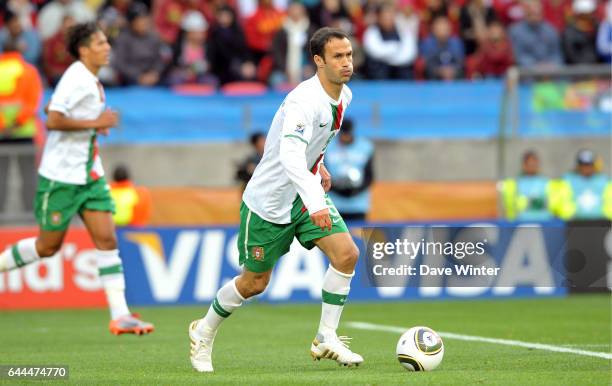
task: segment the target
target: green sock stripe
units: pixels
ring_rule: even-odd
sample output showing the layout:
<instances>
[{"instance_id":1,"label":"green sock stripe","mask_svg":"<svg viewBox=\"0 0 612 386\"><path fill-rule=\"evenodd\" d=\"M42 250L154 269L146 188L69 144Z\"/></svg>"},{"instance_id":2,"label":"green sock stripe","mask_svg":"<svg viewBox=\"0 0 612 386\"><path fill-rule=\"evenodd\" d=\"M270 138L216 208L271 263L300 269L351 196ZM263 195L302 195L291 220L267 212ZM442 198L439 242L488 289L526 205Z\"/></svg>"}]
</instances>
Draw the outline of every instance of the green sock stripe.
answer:
<instances>
[{"instance_id":1,"label":"green sock stripe","mask_svg":"<svg viewBox=\"0 0 612 386\"><path fill-rule=\"evenodd\" d=\"M212 304L212 306L216 313L220 316L224 318L226 318L230 316L231 314L232 313L228 312L221 307L219 303L217 298L215 298Z\"/></svg>"},{"instance_id":2,"label":"green sock stripe","mask_svg":"<svg viewBox=\"0 0 612 386\"><path fill-rule=\"evenodd\" d=\"M343 295L331 293L324 290L322 290L322 301L329 304L343 306L345 303L347 299L348 295Z\"/></svg>"},{"instance_id":3,"label":"green sock stripe","mask_svg":"<svg viewBox=\"0 0 612 386\"><path fill-rule=\"evenodd\" d=\"M17 267L21 267L27 264L23 261L23 260L20 253L19 252L16 244L12 246L12 255L16 264Z\"/></svg>"},{"instance_id":4,"label":"green sock stripe","mask_svg":"<svg viewBox=\"0 0 612 386\"><path fill-rule=\"evenodd\" d=\"M123 269L122 264L118 264L116 265L107 267L99 269L99 274L100 276L107 275L123 273Z\"/></svg>"}]
</instances>

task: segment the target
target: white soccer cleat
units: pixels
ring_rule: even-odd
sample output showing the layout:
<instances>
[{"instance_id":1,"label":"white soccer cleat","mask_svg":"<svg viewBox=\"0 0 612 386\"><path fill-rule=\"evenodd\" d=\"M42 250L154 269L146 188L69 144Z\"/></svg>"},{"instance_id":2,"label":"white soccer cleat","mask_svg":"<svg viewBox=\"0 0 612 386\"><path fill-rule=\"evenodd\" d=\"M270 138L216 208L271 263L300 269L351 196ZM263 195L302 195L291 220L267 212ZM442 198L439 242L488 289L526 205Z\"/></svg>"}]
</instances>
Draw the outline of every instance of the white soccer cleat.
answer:
<instances>
[{"instance_id":1,"label":"white soccer cleat","mask_svg":"<svg viewBox=\"0 0 612 386\"><path fill-rule=\"evenodd\" d=\"M319 333L313 341L311 347L311 355L313 360L328 359L334 360L341 365L350 367L354 365L359 366L363 361L363 356L353 352L349 349L349 345L351 338L344 336L339 337L335 335L327 336L325 337L323 334Z\"/></svg>"},{"instance_id":2,"label":"white soccer cleat","mask_svg":"<svg viewBox=\"0 0 612 386\"><path fill-rule=\"evenodd\" d=\"M197 333L196 328L198 321L193 321L189 327L189 336L191 345L190 356L192 367L199 372L213 372L212 359L212 351L214 339L216 332L211 331L209 335L202 337Z\"/></svg>"}]
</instances>

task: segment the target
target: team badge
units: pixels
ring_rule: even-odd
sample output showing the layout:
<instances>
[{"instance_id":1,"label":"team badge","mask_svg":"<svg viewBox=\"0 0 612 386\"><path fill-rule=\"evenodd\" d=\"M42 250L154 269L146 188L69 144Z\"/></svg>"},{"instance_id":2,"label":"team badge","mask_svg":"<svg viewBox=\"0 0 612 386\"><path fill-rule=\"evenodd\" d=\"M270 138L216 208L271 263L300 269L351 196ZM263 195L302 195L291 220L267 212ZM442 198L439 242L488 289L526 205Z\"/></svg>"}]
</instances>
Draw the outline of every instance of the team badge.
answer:
<instances>
[{"instance_id":1,"label":"team badge","mask_svg":"<svg viewBox=\"0 0 612 386\"><path fill-rule=\"evenodd\" d=\"M62 217L61 212L55 212L51 213L51 223L55 225L57 225L61 223Z\"/></svg>"},{"instance_id":2,"label":"team badge","mask_svg":"<svg viewBox=\"0 0 612 386\"><path fill-rule=\"evenodd\" d=\"M300 134L303 134L305 128L305 124L301 123L299 123L296 125L295 132L296 132Z\"/></svg>"},{"instance_id":3,"label":"team badge","mask_svg":"<svg viewBox=\"0 0 612 386\"><path fill-rule=\"evenodd\" d=\"M259 261L263 261L264 259L264 248L262 247L254 247L252 251L252 254L255 260Z\"/></svg>"}]
</instances>

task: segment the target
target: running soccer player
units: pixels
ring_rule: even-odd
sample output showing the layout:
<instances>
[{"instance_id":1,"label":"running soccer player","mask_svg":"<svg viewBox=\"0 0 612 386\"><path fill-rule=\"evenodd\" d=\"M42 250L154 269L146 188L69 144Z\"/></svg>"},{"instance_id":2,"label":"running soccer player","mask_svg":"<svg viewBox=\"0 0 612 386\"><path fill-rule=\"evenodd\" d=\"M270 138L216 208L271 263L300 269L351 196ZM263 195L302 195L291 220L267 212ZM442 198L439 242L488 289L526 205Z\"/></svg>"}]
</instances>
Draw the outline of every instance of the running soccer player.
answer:
<instances>
[{"instance_id":1,"label":"running soccer player","mask_svg":"<svg viewBox=\"0 0 612 386\"><path fill-rule=\"evenodd\" d=\"M204 318L192 322L189 327L191 346L190 358L193 367L199 372L213 372L212 355L213 342L220 325L247 299L263 292L269 282L274 265L281 256L288 252L295 236L305 248L319 247L328 257L331 263L323 279L322 294L322 312L317 334L311 345L311 356L315 359L327 358L346 366L359 365L364 358L348 349L348 338L338 336L336 332L352 279L359 252L343 220L326 193L331 187L331 177L323 165L323 156L329 143L339 131L344 113L353 95L345 84L350 80L353 71L351 43L345 33L339 30L325 27L318 30L310 40L310 50L317 68L316 75L300 84L287 96L275 115L268 133L263 156L245 190L240 211L241 220L238 240L239 258L244 271L220 289Z\"/></svg>"},{"instance_id":2,"label":"running soccer player","mask_svg":"<svg viewBox=\"0 0 612 386\"><path fill-rule=\"evenodd\" d=\"M96 137L98 133L105 134L119 122L117 113L105 108L105 96L103 88L96 75L101 67L108 64L111 48L103 32L94 23L78 24L70 30L68 41L68 50L77 60L66 70L58 84L46 109L48 115L47 126L49 132L39 170L39 178L35 201L35 213L39 228L39 237L24 239L9 247L0 254L0 272L22 267L46 257L50 257L60 250L70 222L74 215L79 214L93 240L96 250L96 261L111 313L110 332L116 335L125 333L146 334L154 330L154 325L142 321L129 311L125 297L125 281L112 218L114 206L98 152Z\"/></svg>"}]
</instances>

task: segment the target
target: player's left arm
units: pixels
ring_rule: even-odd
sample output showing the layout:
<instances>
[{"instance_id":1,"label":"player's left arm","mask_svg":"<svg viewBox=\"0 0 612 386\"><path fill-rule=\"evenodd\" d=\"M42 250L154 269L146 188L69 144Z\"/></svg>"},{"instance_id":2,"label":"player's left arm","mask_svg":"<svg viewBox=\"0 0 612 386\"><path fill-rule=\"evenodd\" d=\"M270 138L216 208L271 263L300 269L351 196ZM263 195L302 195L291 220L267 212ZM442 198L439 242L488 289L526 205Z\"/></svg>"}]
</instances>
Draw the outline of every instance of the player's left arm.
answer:
<instances>
[{"instance_id":1,"label":"player's left arm","mask_svg":"<svg viewBox=\"0 0 612 386\"><path fill-rule=\"evenodd\" d=\"M321 181L318 176L309 171L310 167L307 163L306 150L313 133L313 123L312 112L308 110L308 105L301 105L296 101L287 101L285 107L285 119L281 134L280 143L279 156L280 162L304 203L310 214L311 214L323 209L327 209L327 205L325 201L325 193L321 185Z\"/></svg>"}]
</instances>

